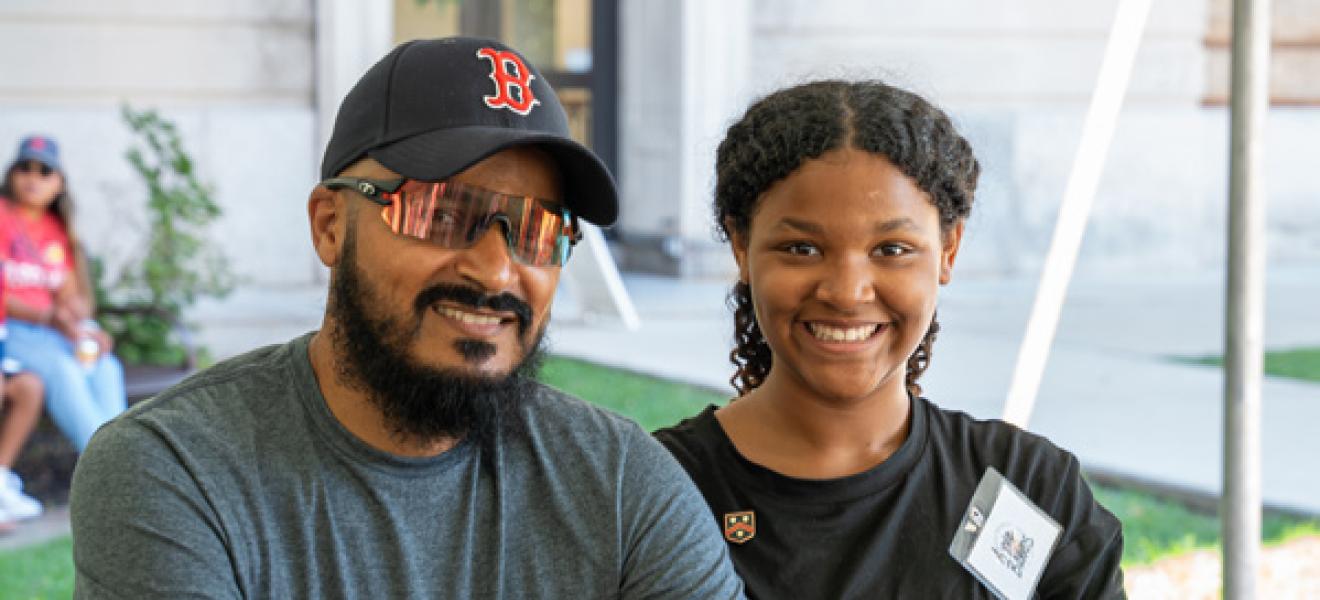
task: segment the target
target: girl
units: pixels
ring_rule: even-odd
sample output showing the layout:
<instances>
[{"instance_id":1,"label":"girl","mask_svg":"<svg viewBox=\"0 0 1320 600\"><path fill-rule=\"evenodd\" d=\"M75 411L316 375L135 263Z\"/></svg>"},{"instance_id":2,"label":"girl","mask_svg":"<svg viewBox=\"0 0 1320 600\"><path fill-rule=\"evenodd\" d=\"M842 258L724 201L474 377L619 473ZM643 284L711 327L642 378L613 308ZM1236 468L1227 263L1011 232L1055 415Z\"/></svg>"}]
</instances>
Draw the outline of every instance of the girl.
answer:
<instances>
[{"instance_id":1,"label":"girl","mask_svg":"<svg viewBox=\"0 0 1320 600\"><path fill-rule=\"evenodd\" d=\"M47 392L47 407L55 423L81 452L97 427L124 410L126 405L122 367L111 353L111 338L95 326L89 278L72 231L72 203L54 139L35 135L21 141L17 158L8 169L0 193L0 258L6 262L8 329L8 353L40 378Z\"/></svg>"},{"instance_id":2,"label":"girl","mask_svg":"<svg viewBox=\"0 0 1320 600\"><path fill-rule=\"evenodd\" d=\"M779 91L755 103L728 131L718 150L715 214L737 262L739 279L730 298L735 310L734 384L741 395L722 409L712 408L656 434L694 478L725 532L734 562L752 598L991 598L991 592L951 554L951 542L966 523L977 484L998 472L1062 527L1055 545L1036 547L1012 531L1004 564L1020 570L1032 551L1046 561L1035 592L1043 598L1092 598L1122 596L1120 523L1094 500L1075 457L1044 439L999 421L981 421L923 399L917 381L931 359L938 288L950 280L980 169L969 145L941 111L915 95L879 82L819 81Z\"/></svg>"}]
</instances>

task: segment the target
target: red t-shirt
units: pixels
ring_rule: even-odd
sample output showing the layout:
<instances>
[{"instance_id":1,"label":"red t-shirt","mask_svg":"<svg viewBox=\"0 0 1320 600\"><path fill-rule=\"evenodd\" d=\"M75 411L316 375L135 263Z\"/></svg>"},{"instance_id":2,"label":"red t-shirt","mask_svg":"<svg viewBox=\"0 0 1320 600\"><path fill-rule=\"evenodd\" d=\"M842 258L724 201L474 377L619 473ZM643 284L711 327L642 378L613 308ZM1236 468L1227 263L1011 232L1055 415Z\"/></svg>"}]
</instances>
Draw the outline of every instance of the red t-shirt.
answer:
<instances>
[{"instance_id":1,"label":"red t-shirt","mask_svg":"<svg viewBox=\"0 0 1320 600\"><path fill-rule=\"evenodd\" d=\"M4 269L5 261L0 258L0 340L3 340L7 337L4 325L6 316L6 310L5 301L6 297L5 290L5 282Z\"/></svg>"},{"instance_id":2,"label":"red t-shirt","mask_svg":"<svg viewBox=\"0 0 1320 600\"><path fill-rule=\"evenodd\" d=\"M48 211L34 221L15 209L8 199L0 199L0 260L4 261L5 294L42 311L49 309L54 301L54 294L73 272L73 257L68 237L60 221Z\"/></svg>"}]
</instances>

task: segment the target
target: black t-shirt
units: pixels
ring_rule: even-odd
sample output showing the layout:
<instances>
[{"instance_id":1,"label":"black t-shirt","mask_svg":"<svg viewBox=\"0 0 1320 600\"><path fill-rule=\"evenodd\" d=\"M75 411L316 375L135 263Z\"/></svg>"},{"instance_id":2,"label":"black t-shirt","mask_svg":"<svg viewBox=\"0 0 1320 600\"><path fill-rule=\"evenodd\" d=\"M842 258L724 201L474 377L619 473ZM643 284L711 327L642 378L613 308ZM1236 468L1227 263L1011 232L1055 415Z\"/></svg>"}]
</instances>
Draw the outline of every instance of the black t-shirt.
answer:
<instances>
[{"instance_id":1,"label":"black t-shirt","mask_svg":"<svg viewBox=\"0 0 1320 600\"><path fill-rule=\"evenodd\" d=\"M1000 421L979 421L961 412L943 410L923 398L914 399L909 437L889 459L866 472L838 479L810 480L785 476L756 464L741 456L714 417L715 406L655 434L693 478L729 538L748 535L748 525L755 525L751 540L728 544L736 570L744 579L750 599L915 598L994 598L990 592L950 556L948 548L986 468L992 465L1064 528L1035 592L1039 598L1124 598L1121 569L1122 537L1119 521L1095 501L1075 457L1047 440ZM751 510L755 523L743 519L727 529L724 516Z\"/></svg>"}]
</instances>

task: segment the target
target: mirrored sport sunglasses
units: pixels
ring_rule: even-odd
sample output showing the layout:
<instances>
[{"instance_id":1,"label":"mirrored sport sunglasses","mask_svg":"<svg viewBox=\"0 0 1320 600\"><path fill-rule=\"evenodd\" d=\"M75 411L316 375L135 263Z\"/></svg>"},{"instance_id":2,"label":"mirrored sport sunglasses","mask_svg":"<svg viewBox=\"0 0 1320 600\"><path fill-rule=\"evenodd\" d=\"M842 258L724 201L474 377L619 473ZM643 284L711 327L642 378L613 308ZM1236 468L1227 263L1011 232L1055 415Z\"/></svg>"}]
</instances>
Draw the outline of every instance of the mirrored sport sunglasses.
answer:
<instances>
[{"instance_id":1,"label":"mirrored sport sunglasses","mask_svg":"<svg viewBox=\"0 0 1320 600\"><path fill-rule=\"evenodd\" d=\"M383 206L381 217L394 233L429 242L448 249L467 249L474 245L493 224L502 223L506 242L511 256L520 263L532 266L562 266L567 260L573 247L581 237L576 220L568 209L550 201L526 196L514 196L451 181L422 181L409 179L381 180L339 176L321 182L328 190L352 189L366 198Z\"/></svg>"},{"instance_id":2,"label":"mirrored sport sunglasses","mask_svg":"<svg viewBox=\"0 0 1320 600\"><path fill-rule=\"evenodd\" d=\"M54 170L49 166L38 161L33 160L20 162L15 164L14 169L18 172L27 174L38 173L44 177L48 177L53 174Z\"/></svg>"}]
</instances>

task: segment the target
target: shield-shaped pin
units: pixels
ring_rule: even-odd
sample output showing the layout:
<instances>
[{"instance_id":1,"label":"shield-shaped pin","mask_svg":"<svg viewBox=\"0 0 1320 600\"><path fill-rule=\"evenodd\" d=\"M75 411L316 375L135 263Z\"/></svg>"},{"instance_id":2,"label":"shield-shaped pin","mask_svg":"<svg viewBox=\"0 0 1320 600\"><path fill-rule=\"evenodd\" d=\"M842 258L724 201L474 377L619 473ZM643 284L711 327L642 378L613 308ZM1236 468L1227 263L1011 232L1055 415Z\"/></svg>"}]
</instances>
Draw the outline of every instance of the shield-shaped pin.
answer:
<instances>
[{"instance_id":1,"label":"shield-shaped pin","mask_svg":"<svg viewBox=\"0 0 1320 600\"><path fill-rule=\"evenodd\" d=\"M739 511L725 514L723 519L724 527L724 537L730 542L741 544L751 540L755 535L756 531L755 516L753 511Z\"/></svg>"}]
</instances>

